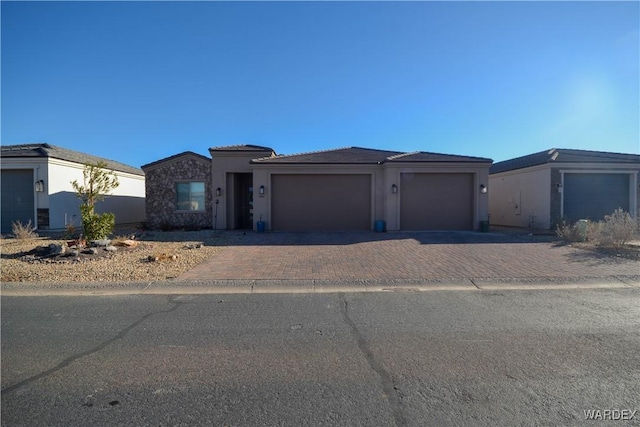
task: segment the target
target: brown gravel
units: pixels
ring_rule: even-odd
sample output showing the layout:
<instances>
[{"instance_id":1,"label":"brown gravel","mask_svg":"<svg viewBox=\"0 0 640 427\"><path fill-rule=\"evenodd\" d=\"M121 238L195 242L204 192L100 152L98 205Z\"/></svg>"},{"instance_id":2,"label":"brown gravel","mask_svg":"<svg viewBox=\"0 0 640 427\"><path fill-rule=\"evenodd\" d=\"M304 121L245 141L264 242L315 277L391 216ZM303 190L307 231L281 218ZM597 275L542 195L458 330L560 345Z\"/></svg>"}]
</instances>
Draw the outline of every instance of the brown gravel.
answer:
<instances>
[{"instance_id":1,"label":"brown gravel","mask_svg":"<svg viewBox=\"0 0 640 427\"><path fill-rule=\"evenodd\" d=\"M147 232L136 239L140 242L136 248L119 247L115 253L109 253L100 248L98 254L66 257L41 257L35 250L39 247L47 247L50 243L66 244L66 240L44 237L20 240L3 238L0 242L1 264L0 282L119 282L164 280L174 278L185 272L224 249L224 234L217 234L210 230L187 232ZM163 261L150 262L149 256L156 257L169 258ZM171 259L173 255L177 255L176 259Z\"/></svg>"}]
</instances>

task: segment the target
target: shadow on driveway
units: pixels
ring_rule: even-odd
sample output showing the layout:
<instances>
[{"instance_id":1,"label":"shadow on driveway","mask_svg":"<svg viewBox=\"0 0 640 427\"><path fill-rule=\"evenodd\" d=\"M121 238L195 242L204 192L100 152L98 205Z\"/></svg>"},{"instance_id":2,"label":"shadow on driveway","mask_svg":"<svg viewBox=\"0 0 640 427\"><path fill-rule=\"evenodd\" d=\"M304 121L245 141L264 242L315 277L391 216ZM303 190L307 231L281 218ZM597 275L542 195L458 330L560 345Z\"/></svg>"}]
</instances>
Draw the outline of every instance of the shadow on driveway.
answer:
<instances>
[{"instance_id":1,"label":"shadow on driveway","mask_svg":"<svg viewBox=\"0 0 640 427\"><path fill-rule=\"evenodd\" d=\"M288 246L349 245L373 242L381 242L393 240L413 240L426 245L449 244L489 244L550 242L558 239L551 236L538 236L527 234L511 234L490 232L486 233L467 231L436 231L414 232L386 232L380 233L363 231L359 232L271 232L259 233L251 231L219 231L213 233L218 233L225 241L225 246Z\"/></svg>"}]
</instances>

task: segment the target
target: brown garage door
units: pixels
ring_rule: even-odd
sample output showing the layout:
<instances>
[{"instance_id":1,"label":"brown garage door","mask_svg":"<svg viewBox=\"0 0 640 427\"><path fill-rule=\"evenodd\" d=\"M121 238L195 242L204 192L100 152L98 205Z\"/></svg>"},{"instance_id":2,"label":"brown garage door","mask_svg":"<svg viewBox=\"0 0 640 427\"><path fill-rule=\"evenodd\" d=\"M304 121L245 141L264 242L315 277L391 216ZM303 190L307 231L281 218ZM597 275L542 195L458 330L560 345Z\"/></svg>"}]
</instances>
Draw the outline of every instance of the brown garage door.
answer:
<instances>
[{"instance_id":1,"label":"brown garage door","mask_svg":"<svg viewBox=\"0 0 640 427\"><path fill-rule=\"evenodd\" d=\"M363 174L352 175L348 174L332 175L314 174L302 174L298 175L278 174L271 177L271 193L272 229L280 231L329 230L371 230L371 176Z\"/></svg>"},{"instance_id":2,"label":"brown garage door","mask_svg":"<svg viewBox=\"0 0 640 427\"><path fill-rule=\"evenodd\" d=\"M401 187L400 192L401 202L400 225L402 230L468 230L473 229L473 174L402 173L401 178Z\"/></svg>"}]
</instances>

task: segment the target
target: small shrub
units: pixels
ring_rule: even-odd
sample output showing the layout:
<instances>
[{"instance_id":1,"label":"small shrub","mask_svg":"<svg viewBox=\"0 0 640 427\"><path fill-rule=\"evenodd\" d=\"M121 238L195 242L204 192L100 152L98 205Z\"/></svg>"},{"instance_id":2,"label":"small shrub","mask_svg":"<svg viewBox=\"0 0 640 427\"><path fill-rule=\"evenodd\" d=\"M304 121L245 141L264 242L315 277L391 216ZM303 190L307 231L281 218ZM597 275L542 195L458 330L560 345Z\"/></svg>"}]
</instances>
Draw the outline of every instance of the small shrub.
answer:
<instances>
[{"instance_id":1,"label":"small shrub","mask_svg":"<svg viewBox=\"0 0 640 427\"><path fill-rule=\"evenodd\" d=\"M115 224L115 215L111 213L96 214L91 212L91 211L87 205L81 205L82 222L83 224L84 236L86 240L98 240L107 238L113 231Z\"/></svg>"},{"instance_id":2,"label":"small shrub","mask_svg":"<svg viewBox=\"0 0 640 427\"><path fill-rule=\"evenodd\" d=\"M610 215L605 216L605 220L601 224L601 228L599 238L599 245L604 246L611 246L616 248L620 248L627 244L628 242L637 236L638 230L638 221L632 217L629 213L624 211L620 208L618 208Z\"/></svg>"},{"instance_id":3,"label":"small shrub","mask_svg":"<svg viewBox=\"0 0 640 427\"><path fill-rule=\"evenodd\" d=\"M583 225L579 222L572 224L563 221L556 227L556 234L564 240L570 243L576 242L597 241L599 237L601 227L599 223L587 220L585 225Z\"/></svg>"},{"instance_id":4,"label":"small shrub","mask_svg":"<svg viewBox=\"0 0 640 427\"><path fill-rule=\"evenodd\" d=\"M32 224L30 219L26 225L19 221L12 222L12 233L16 239L28 239L38 237Z\"/></svg>"}]
</instances>

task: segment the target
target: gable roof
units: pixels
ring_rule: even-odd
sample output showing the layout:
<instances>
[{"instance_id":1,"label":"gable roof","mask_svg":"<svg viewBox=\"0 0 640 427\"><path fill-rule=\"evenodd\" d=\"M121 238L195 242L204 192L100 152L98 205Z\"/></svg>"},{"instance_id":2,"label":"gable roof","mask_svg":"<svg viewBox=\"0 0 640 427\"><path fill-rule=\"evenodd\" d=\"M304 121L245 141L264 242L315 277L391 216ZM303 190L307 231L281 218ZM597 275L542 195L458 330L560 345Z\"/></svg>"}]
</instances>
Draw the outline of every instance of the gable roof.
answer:
<instances>
[{"instance_id":1,"label":"gable roof","mask_svg":"<svg viewBox=\"0 0 640 427\"><path fill-rule=\"evenodd\" d=\"M31 144L27 144L0 146L0 153L1 157L12 158L53 158L81 164L105 162L108 169L143 176L145 175L142 170L116 161L75 151L45 143L35 143Z\"/></svg>"},{"instance_id":2,"label":"gable roof","mask_svg":"<svg viewBox=\"0 0 640 427\"><path fill-rule=\"evenodd\" d=\"M490 174L525 168L550 163L619 163L640 164L640 155L583 150L571 149L552 149L540 152L496 163L490 168Z\"/></svg>"},{"instance_id":3,"label":"gable roof","mask_svg":"<svg viewBox=\"0 0 640 427\"><path fill-rule=\"evenodd\" d=\"M251 163L256 164L378 164L398 162L474 162L491 163L492 159L421 152L407 153L358 147L346 147L342 148L289 155L282 155L271 157L265 157L252 160Z\"/></svg>"},{"instance_id":4,"label":"gable roof","mask_svg":"<svg viewBox=\"0 0 640 427\"><path fill-rule=\"evenodd\" d=\"M198 158L207 162L211 162L211 159L207 157L191 151L187 151L180 153L158 160L141 166L142 170L156 166L162 163L170 161L185 156L194 156Z\"/></svg>"}]
</instances>

